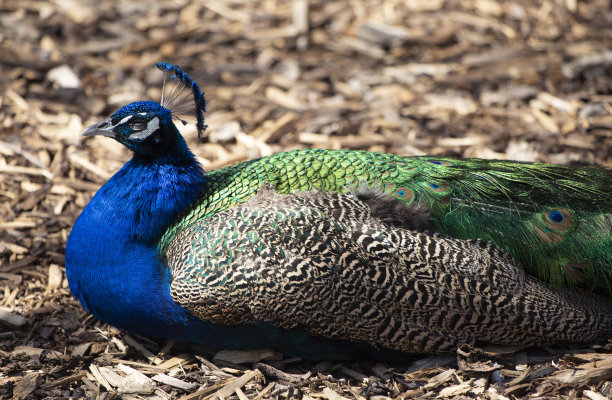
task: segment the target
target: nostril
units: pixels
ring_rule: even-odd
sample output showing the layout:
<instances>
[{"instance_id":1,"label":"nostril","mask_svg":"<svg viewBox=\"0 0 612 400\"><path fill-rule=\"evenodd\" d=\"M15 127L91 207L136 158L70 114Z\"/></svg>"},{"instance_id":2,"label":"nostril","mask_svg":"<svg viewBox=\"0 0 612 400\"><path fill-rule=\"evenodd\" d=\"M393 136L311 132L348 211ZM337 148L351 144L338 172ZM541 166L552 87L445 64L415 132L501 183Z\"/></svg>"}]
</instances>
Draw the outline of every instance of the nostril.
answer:
<instances>
[{"instance_id":1,"label":"nostril","mask_svg":"<svg viewBox=\"0 0 612 400\"><path fill-rule=\"evenodd\" d=\"M97 128L102 129L104 129L110 126L110 123L105 121L97 125Z\"/></svg>"}]
</instances>

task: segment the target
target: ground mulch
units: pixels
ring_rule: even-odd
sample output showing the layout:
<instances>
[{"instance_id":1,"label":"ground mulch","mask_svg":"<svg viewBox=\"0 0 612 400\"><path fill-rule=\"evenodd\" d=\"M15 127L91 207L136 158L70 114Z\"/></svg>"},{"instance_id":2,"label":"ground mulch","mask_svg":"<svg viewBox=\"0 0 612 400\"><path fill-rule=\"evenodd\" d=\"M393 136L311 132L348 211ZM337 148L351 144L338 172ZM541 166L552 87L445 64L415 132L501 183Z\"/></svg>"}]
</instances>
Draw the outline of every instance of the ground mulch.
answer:
<instances>
[{"instance_id":1,"label":"ground mulch","mask_svg":"<svg viewBox=\"0 0 612 400\"><path fill-rule=\"evenodd\" d=\"M294 148L355 148L409 155L427 154L612 166L612 9L608 1L547 0L311 1L304 0L220 1L161 0L140 2L3 0L0 4L0 399L233 399L298 398L307 399L510 398L612 398L612 345L544 348L462 348L455 354L443 356L414 355L400 365L367 361L310 363L271 351L233 352L169 342L156 342L119 331L86 314L69 293L64 267L65 243L75 219L99 187L131 157L124 147L106 138L78 139L79 131L133 100L159 100L162 75L152 64L165 60L182 66L207 93L208 141L198 142L194 127L183 130L188 142L207 170Z\"/></svg>"}]
</instances>

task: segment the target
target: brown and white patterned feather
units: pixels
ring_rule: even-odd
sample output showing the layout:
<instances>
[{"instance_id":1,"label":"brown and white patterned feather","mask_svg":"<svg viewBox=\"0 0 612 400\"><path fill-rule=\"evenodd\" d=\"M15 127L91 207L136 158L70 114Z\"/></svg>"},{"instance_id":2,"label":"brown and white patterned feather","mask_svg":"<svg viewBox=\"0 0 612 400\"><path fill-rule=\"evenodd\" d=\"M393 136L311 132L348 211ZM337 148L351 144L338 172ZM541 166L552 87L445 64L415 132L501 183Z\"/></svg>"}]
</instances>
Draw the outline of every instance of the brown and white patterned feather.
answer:
<instances>
[{"instance_id":1,"label":"brown and white patterned feather","mask_svg":"<svg viewBox=\"0 0 612 400\"><path fill-rule=\"evenodd\" d=\"M300 327L317 336L366 342L378 347L414 352L449 352L464 343L483 342L502 344L540 344L560 342L591 342L608 338L612 332L612 305L609 300L575 290L554 290L525 273L508 253L483 241L457 239L429 232L431 225L424 210L400 205L388 195L372 192L344 195L322 192L303 192L284 196L264 187L249 201L201 220L181 231L164 252L173 277L171 292L172 298L202 320L222 324L264 322L282 328Z\"/></svg>"}]
</instances>

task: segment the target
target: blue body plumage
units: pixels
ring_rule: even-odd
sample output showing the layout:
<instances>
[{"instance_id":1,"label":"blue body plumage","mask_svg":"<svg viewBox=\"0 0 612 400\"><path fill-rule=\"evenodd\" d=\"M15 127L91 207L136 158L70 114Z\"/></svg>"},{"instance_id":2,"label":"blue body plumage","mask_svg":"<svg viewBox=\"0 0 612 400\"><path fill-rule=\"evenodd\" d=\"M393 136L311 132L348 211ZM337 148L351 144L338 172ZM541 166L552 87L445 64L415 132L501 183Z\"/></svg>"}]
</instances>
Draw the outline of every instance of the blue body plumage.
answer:
<instances>
[{"instance_id":1,"label":"blue body plumage","mask_svg":"<svg viewBox=\"0 0 612 400\"><path fill-rule=\"evenodd\" d=\"M178 146L184 149L181 159L170 157L165 159L135 156L99 190L75 223L67 244L66 258L67 272L72 292L88 310L98 317L122 328L142 332L168 329L171 331L185 324L188 313L172 301L167 292L169 273L159 260L156 241L171 222L187 207L194 202L205 187L205 176L200 166L184 144L177 132Z\"/></svg>"}]
</instances>

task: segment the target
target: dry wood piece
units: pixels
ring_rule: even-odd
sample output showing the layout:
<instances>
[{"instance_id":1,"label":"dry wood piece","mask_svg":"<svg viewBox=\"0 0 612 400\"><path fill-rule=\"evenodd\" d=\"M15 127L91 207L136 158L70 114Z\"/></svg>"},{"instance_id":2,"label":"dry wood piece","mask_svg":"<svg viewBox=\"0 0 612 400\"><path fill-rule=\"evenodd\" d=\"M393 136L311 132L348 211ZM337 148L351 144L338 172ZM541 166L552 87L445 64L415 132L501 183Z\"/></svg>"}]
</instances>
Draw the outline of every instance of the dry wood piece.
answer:
<instances>
[{"instance_id":1,"label":"dry wood piece","mask_svg":"<svg viewBox=\"0 0 612 400\"><path fill-rule=\"evenodd\" d=\"M118 364L117 368L127 375L125 377L118 385L118 393L127 393L150 394L155 390L156 386L153 381L142 373L124 364Z\"/></svg>"},{"instance_id":2,"label":"dry wood piece","mask_svg":"<svg viewBox=\"0 0 612 400\"><path fill-rule=\"evenodd\" d=\"M151 379L158 382L184 390L189 391L194 389L198 387L198 385L186 382L174 377L169 376L164 374L159 374L152 377Z\"/></svg>"},{"instance_id":3,"label":"dry wood piece","mask_svg":"<svg viewBox=\"0 0 612 400\"><path fill-rule=\"evenodd\" d=\"M13 398L18 400L27 399L32 392L38 387L41 377L40 373L36 372L31 372L24 376L15 386L13 393Z\"/></svg>"},{"instance_id":4,"label":"dry wood piece","mask_svg":"<svg viewBox=\"0 0 612 400\"><path fill-rule=\"evenodd\" d=\"M612 378L612 356L608 356L598 361L586 364L581 364L578 369L570 368L556 372L550 378L575 386L581 386L600 381L608 380Z\"/></svg>"},{"instance_id":5,"label":"dry wood piece","mask_svg":"<svg viewBox=\"0 0 612 400\"><path fill-rule=\"evenodd\" d=\"M217 393L220 398L226 398L233 394L236 388L241 388L260 373L257 371L248 371L240 377L224 385Z\"/></svg>"},{"instance_id":6,"label":"dry wood piece","mask_svg":"<svg viewBox=\"0 0 612 400\"><path fill-rule=\"evenodd\" d=\"M48 179L53 179L53 175L48 171L44 169L35 168L31 167L9 166L0 166L0 173L8 174L21 175L27 175L40 176L44 177Z\"/></svg>"},{"instance_id":7,"label":"dry wood piece","mask_svg":"<svg viewBox=\"0 0 612 400\"><path fill-rule=\"evenodd\" d=\"M63 274L61 270L59 265L55 264L50 264L48 272L48 279L47 283L46 292L49 293L60 288L63 280Z\"/></svg>"},{"instance_id":8,"label":"dry wood piece","mask_svg":"<svg viewBox=\"0 0 612 400\"><path fill-rule=\"evenodd\" d=\"M223 361L237 364L257 362L263 360L278 360L282 359L282 355L279 353L269 349L262 349L264 350L242 351L236 351L224 350L217 352L213 358L213 361Z\"/></svg>"},{"instance_id":9,"label":"dry wood piece","mask_svg":"<svg viewBox=\"0 0 612 400\"><path fill-rule=\"evenodd\" d=\"M422 388L424 390L430 390L434 389L451 380L452 377L455 372L455 369L449 369L438 374L431 378Z\"/></svg>"},{"instance_id":10,"label":"dry wood piece","mask_svg":"<svg viewBox=\"0 0 612 400\"><path fill-rule=\"evenodd\" d=\"M156 366L128 360L116 359L111 359L110 362L118 364L123 364L135 367L140 371L144 373L151 374L157 374L166 372L167 369Z\"/></svg>"},{"instance_id":11,"label":"dry wood piece","mask_svg":"<svg viewBox=\"0 0 612 400\"><path fill-rule=\"evenodd\" d=\"M608 398L598 393L591 390L585 390L583 393L584 396L592 400L607 400Z\"/></svg>"},{"instance_id":12,"label":"dry wood piece","mask_svg":"<svg viewBox=\"0 0 612 400\"><path fill-rule=\"evenodd\" d=\"M40 348L37 348L29 346L20 346L15 347L11 353L13 357L24 356L30 357L34 356L39 357L44 353L44 357L50 359L59 360L63 359L62 354L56 351L52 350L48 350Z\"/></svg>"},{"instance_id":13,"label":"dry wood piece","mask_svg":"<svg viewBox=\"0 0 612 400\"><path fill-rule=\"evenodd\" d=\"M279 380L291 383L303 382L303 381L311 376L310 371L302 375L292 374L287 373L282 371L267 364L263 363L258 363L254 366L263 373L266 377L271 378L279 379Z\"/></svg>"},{"instance_id":14,"label":"dry wood piece","mask_svg":"<svg viewBox=\"0 0 612 400\"><path fill-rule=\"evenodd\" d=\"M111 384L108 381L106 377L102 374L100 370L96 365L92 364L89 366L89 370L92 372L93 376L98 383L98 384L102 386L108 391L113 391Z\"/></svg>"},{"instance_id":15,"label":"dry wood piece","mask_svg":"<svg viewBox=\"0 0 612 400\"><path fill-rule=\"evenodd\" d=\"M203 399L212 394L214 396L218 389L223 387L226 384L222 383L221 384L217 384L209 387L203 388L193 393L186 396L180 397L179 400L188 400Z\"/></svg>"},{"instance_id":16,"label":"dry wood piece","mask_svg":"<svg viewBox=\"0 0 612 400\"><path fill-rule=\"evenodd\" d=\"M27 319L17 314L11 312L10 310L0 306L0 322L9 326L16 327L20 327L24 325L27 321Z\"/></svg>"},{"instance_id":17,"label":"dry wood piece","mask_svg":"<svg viewBox=\"0 0 612 400\"><path fill-rule=\"evenodd\" d=\"M296 114L292 112L288 112L276 121L268 121L260 127L255 129L251 134L256 138L264 142L273 142L279 139L283 132L292 122L296 120Z\"/></svg>"},{"instance_id":18,"label":"dry wood piece","mask_svg":"<svg viewBox=\"0 0 612 400\"><path fill-rule=\"evenodd\" d=\"M360 372L342 365L337 365L339 366L332 368L352 378L362 382L366 381L370 378L368 376Z\"/></svg>"},{"instance_id":19,"label":"dry wood piece","mask_svg":"<svg viewBox=\"0 0 612 400\"><path fill-rule=\"evenodd\" d=\"M185 353L176 356L171 358L163 362L156 367L160 369L169 370L176 367L185 365L194 359L193 355Z\"/></svg>"},{"instance_id":20,"label":"dry wood piece","mask_svg":"<svg viewBox=\"0 0 612 400\"><path fill-rule=\"evenodd\" d=\"M85 372L80 372L80 373L73 375L67 376L50 383L44 386L44 390L49 390L54 388L63 386L79 380L86 376L88 374Z\"/></svg>"},{"instance_id":21,"label":"dry wood piece","mask_svg":"<svg viewBox=\"0 0 612 400\"><path fill-rule=\"evenodd\" d=\"M348 400L350 399L337 393L329 387L325 387L323 390L323 395L329 400Z\"/></svg>"},{"instance_id":22,"label":"dry wood piece","mask_svg":"<svg viewBox=\"0 0 612 400\"><path fill-rule=\"evenodd\" d=\"M474 390L471 383L464 383L462 384L449 386L444 388L439 392L437 397L442 398L447 398L462 395Z\"/></svg>"}]
</instances>

